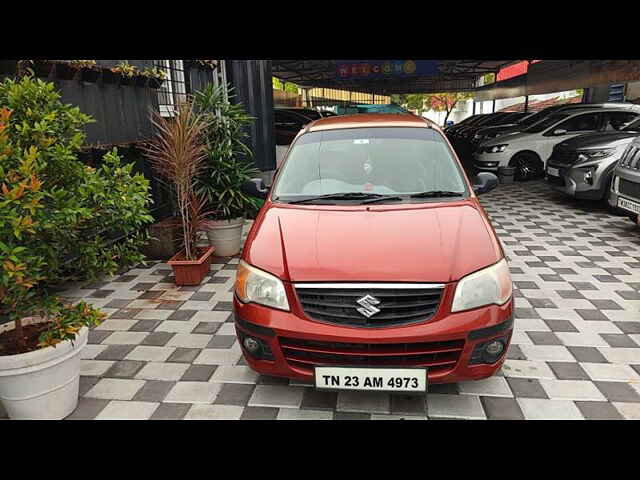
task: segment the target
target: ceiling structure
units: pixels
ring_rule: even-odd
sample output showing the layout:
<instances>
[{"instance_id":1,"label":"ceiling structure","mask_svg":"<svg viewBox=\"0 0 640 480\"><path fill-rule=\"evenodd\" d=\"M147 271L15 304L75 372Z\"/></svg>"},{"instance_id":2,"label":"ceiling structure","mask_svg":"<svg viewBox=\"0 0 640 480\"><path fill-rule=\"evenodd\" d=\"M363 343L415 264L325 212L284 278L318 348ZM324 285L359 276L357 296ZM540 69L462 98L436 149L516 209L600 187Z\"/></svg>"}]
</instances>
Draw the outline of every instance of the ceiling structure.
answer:
<instances>
[{"instance_id":1,"label":"ceiling structure","mask_svg":"<svg viewBox=\"0 0 640 480\"><path fill-rule=\"evenodd\" d=\"M469 91L477 89L477 82L480 77L488 73L496 73L502 68L518 62L520 60L437 60L437 71L429 74L352 76L341 77L337 72L342 62L365 62L356 60L272 60L273 76L283 81L295 83L303 88L310 87L342 89L384 95L388 95L396 93L433 93L451 91Z\"/></svg>"}]
</instances>

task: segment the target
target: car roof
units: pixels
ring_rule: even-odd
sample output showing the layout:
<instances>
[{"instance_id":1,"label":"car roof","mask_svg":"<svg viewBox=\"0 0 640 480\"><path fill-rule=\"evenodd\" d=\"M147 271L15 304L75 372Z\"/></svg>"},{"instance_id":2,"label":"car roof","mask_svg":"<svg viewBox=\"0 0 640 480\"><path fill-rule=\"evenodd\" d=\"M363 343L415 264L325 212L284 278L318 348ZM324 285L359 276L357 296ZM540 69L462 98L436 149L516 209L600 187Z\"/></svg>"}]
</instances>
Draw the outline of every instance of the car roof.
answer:
<instances>
[{"instance_id":1,"label":"car roof","mask_svg":"<svg viewBox=\"0 0 640 480\"><path fill-rule=\"evenodd\" d=\"M567 115L572 116L585 114L590 113L616 112L629 112L629 108L619 107L600 107L598 108L588 108L576 109L573 111L571 111L575 109L569 109L569 111L562 111L555 112L550 114L549 117L559 115ZM639 113L632 110L631 113Z\"/></svg>"},{"instance_id":2,"label":"car roof","mask_svg":"<svg viewBox=\"0 0 640 480\"><path fill-rule=\"evenodd\" d=\"M345 115L333 117L324 117L313 122L307 125L304 132L357 128L376 127L412 127L433 128L439 130L439 127L433 122L423 117L411 114L379 113L372 113L368 114L363 114Z\"/></svg>"}]
</instances>

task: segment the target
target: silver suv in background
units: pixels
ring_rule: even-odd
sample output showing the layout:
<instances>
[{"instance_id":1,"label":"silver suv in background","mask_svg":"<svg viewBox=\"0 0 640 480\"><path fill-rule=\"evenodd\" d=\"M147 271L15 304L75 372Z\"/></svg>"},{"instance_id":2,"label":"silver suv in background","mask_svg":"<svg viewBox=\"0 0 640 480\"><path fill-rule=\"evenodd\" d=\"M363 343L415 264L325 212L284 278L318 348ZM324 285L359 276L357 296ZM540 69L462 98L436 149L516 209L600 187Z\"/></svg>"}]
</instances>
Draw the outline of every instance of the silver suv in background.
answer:
<instances>
[{"instance_id":1,"label":"silver suv in background","mask_svg":"<svg viewBox=\"0 0 640 480\"><path fill-rule=\"evenodd\" d=\"M631 142L640 135L640 119L632 112L612 112L608 114L609 120L609 129L602 132L582 135L564 141L556 145L547 163L546 174L546 179L553 189L581 199L598 200L608 199L612 175L617 163Z\"/></svg>"},{"instance_id":2,"label":"silver suv in background","mask_svg":"<svg viewBox=\"0 0 640 480\"><path fill-rule=\"evenodd\" d=\"M622 157L618 163L614 172L611 184L611 192L609 196L609 205L614 208L617 208L625 212L634 222L639 223L640 213L640 136L635 138L625 151Z\"/></svg>"},{"instance_id":3,"label":"silver suv in background","mask_svg":"<svg viewBox=\"0 0 640 480\"><path fill-rule=\"evenodd\" d=\"M539 177L544 174L547 161L551 155L555 145L566 141L579 135L610 130L611 118L610 114L614 112L623 112L635 117L640 115L637 109L623 107L617 108L593 108L562 110L551 115L519 133L506 134L480 145L474 155L474 166L479 170L497 171L499 167L508 166L516 168L515 176L516 180L525 180Z\"/></svg>"}]
</instances>

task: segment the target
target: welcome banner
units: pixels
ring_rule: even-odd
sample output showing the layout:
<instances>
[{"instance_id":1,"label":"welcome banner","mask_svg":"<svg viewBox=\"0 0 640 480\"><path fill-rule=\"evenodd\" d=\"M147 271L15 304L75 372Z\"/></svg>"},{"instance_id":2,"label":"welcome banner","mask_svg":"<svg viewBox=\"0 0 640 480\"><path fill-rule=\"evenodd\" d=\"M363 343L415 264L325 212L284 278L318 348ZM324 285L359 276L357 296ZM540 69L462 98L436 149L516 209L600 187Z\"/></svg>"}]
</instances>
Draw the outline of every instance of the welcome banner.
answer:
<instances>
[{"instance_id":1,"label":"welcome banner","mask_svg":"<svg viewBox=\"0 0 640 480\"><path fill-rule=\"evenodd\" d=\"M346 61L338 60L336 74L337 78L364 79L378 78L385 77L400 77L424 75L438 75L438 61L426 60L386 60L382 61L370 60Z\"/></svg>"}]
</instances>

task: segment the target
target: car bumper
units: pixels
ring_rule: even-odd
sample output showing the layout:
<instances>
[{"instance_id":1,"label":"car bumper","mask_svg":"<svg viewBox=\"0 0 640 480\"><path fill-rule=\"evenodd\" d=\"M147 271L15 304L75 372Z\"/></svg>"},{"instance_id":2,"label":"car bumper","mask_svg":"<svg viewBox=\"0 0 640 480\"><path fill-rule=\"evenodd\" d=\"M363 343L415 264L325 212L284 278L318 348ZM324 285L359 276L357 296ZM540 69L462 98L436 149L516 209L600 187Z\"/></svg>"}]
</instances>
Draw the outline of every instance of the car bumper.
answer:
<instances>
[{"instance_id":1,"label":"car bumper","mask_svg":"<svg viewBox=\"0 0 640 480\"><path fill-rule=\"evenodd\" d=\"M402 361L392 360L383 366L398 367L427 366L429 383L449 383L490 377L502 366L510 343L513 326L513 298L501 306L494 305L443 316L439 312L426 323L374 329L348 327L314 321L292 312L281 311L254 304L244 304L235 297L233 303L236 330L246 362L254 370L262 374L285 377L305 382L314 382L314 366L319 365L356 365L348 359L356 357L339 350L340 346L334 347L335 343L362 344L385 344L391 349L409 344L456 345L457 352L439 353L429 359L430 365L411 363L418 357L404 356ZM470 364L470 360L476 346L498 338L506 345L500 357L493 364ZM312 353L305 364L292 360L291 345L306 344L314 341L314 348L320 348L326 360L315 361ZM247 335L257 338L268 346L272 353L272 360L256 359L245 349L242 339ZM443 295L443 305L450 304L452 293ZM368 366L360 360L357 366ZM357 357L370 356L363 354Z\"/></svg>"},{"instance_id":2,"label":"car bumper","mask_svg":"<svg viewBox=\"0 0 640 480\"><path fill-rule=\"evenodd\" d=\"M640 220L637 212L618 204L619 198L626 199L626 200L640 204L640 196L638 197L631 195L621 194L618 188L616 178L622 178L630 182L636 183L640 183L640 175L635 174L635 172L629 172L623 169L616 169L613 176L611 192L608 201L610 206L621 210L628 214L631 219L638 221Z\"/></svg>"},{"instance_id":3,"label":"car bumper","mask_svg":"<svg viewBox=\"0 0 640 480\"><path fill-rule=\"evenodd\" d=\"M473 166L479 170L484 171L497 172L499 168L508 166L511 157L511 153L506 151L497 153L479 153L476 151L473 156Z\"/></svg>"},{"instance_id":4,"label":"car bumper","mask_svg":"<svg viewBox=\"0 0 640 480\"><path fill-rule=\"evenodd\" d=\"M569 166L561 164L557 164L550 161L547 165L545 179L552 189L580 199L595 200L600 200L605 198L609 185L609 181L615 161L597 164L585 164L578 166ZM559 175L549 175L549 168L558 170ZM590 183L584 175L588 173L592 174Z\"/></svg>"}]
</instances>

